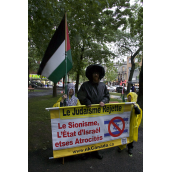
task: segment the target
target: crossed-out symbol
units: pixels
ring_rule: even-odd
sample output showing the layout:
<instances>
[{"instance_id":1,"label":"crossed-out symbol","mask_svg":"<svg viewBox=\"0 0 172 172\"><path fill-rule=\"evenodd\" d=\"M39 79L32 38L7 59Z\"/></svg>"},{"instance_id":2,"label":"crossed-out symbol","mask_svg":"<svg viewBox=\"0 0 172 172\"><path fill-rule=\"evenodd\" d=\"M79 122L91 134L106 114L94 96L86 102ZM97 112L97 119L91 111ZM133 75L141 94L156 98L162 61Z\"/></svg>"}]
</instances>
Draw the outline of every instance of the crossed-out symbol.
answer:
<instances>
[{"instance_id":1,"label":"crossed-out symbol","mask_svg":"<svg viewBox=\"0 0 172 172\"><path fill-rule=\"evenodd\" d=\"M113 128L114 130L118 130L114 125ZM119 127L119 124L115 123L118 127Z\"/></svg>"},{"instance_id":2,"label":"crossed-out symbol","mask_svg":"<svg viewBox=\"0 0 172 172\"><path fill-rule=\"evenodd\" d=\"M115 137L120 136L123 132L125 127L125 123L123 118L119 117L115 117L111 119L108 126L108 131L111 136ZM118 125L113 122L117 119L118 119L122 121L123 125L122 131L118 126ZM111 123L119 132L118 134L113 134L110 129L110 127Z\"/></svg>"}]
</instances>

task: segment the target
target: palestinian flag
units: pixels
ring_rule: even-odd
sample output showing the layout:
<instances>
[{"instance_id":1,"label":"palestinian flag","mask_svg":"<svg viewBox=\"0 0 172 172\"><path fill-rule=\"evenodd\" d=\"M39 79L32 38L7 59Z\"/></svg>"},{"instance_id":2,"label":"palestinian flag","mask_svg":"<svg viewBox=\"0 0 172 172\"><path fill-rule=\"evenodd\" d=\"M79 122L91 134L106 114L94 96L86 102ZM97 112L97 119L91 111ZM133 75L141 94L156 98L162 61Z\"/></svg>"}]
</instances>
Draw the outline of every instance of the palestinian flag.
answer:
<instances>
[{"instance_id":1,"label":"palestinian flag","mask_svg":"<svg viewBox=\"0 0 172 172\"><path fill-rule=\"evenodd\" d=\"M46 77L50 80L56 83L62 79L66 75L66 70L65 53L66 51L67 57L67 72L69 72L72 68L72 59L70 46L68 30L67 25L67 21L65 21L65 16L64 16L59 26L56 30L49 44L39 67L39 69L37 73L38 75L42 75ZM66 28L65 26L66 24ZM66 33L66 37L65 35Z\"/></svg>"}]
</instances>

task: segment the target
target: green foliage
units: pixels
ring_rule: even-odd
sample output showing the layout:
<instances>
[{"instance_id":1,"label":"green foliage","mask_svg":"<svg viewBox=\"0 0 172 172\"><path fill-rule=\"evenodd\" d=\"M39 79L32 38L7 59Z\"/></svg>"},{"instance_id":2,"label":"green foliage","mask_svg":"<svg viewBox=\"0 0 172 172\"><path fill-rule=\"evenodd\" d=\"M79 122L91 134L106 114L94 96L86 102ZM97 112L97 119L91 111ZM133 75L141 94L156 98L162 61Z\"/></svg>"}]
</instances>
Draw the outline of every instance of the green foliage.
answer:
<instances>
[{"instance_id":1,"label":"green foliage","mask_svg":"<svg viewBox=\"0 0 172 172\"><path fill-rule=\"evenodd\" d=\"M131 35L131 36L135 37L133 36L138 36L139 38L139 44L142 45L143 45L143 7L142 5L143 1L139 1L136 3L131 7L133 11L133 14L131 18L129 18L130 31Z\"/></svg>"},{"instance_id":2,"label":"green foliage","mask_svg":"<svg viewBox=\"0 0 172 172\"><path fill-rule=\"evenodd\" d=\"M39 60L39 54L37 50L37 49L33 43L32 45L29 41L28 52L28 66L30 71L38 70L37 69L38 67L37 60Z\"/></svg>"},{"instance_id":3,"label":"green foliage","mask_svg":"<svg viewBox=\"0 0 172 172\"><path fill-rule=\"evenodd\" d=\"M58 97L54 98L53 97L48 95L48 96L35 97L31 98L28 99L28 150L32 150L42 149L46 147L47 147L51 148L52 144L51 143L52 138L51 137L51 126L50 113L44 108L52 107L54 103L55 104L57 100L61 95L58 95Z\"/></svg>"},{"instance_id":4,"label":"green foliage","mask_svg":"<svg viewBox=\"0 0 172 172\"><path fill-rule=\"evenodd\" d=\"M137 62L135 62L135 67L136 70L138 67L139 71L141 68L140 63L142 59L142 55L138 55L135 57L135 61L136 61L137 58Z\"/></svg>"},{"instance_id":5,"label":"green foliage","mask_svg":"<svg viewBox=\"0 0 172 172\"><path fill-rule=\"evenodd\" d=\"M114 66L113 62L109 61L111 62L106 63L106 71L105 75L106 81L110 81L111 82L115 80L116 80L116 79L118 75L117 70Z\"/></svg>"},{"instance_id":6,"label":"green foliage","mask_svg":"<svg viewBox=\"0 0 172 172\"><path fill-rule=\"evenodd\" d=\"M107 63L110 59L114 59L117 55L109 50L105 43L114 41L114 34L119 27L123 27L123 31L128 26L127 17L131 17L130 5L129 0L124 0L116 1L110 0L106 1L102 0L91 1L83 0L78 0L77 3L73 0L45 0L28 0L28 23L29 41L33 43L38 53L37 58L41 60L51 38L59 24L66 11L67 13L67 19L73 62L73 69L68 73L74 75L78 74L81 76L85 75L85 71L86 66L92 63ZM115 7L115 11L110 10L111 7Z\"/></svg>"},{"instance_id":7,"label":"green foliage","mask_svg":"<svg viewBox=\"0 0 172 172\"><path fill-rule=\"evenodd\" d=\"M60 23L61 17L56 12L56 11L58 7L57 1L53 0L47 0L49 1L43 0L29 0L28 3L28 27L29 37L28 39L33 41L40 54L40 60L41 60L44 53L52 36L54 32L53 28Z\"/></svg>"},{"instance_id":8,"label":"green foliage","mask_svg":"<svg viewBox=\"0 0 172 172\"><path fill-rule=\"evenodd\" d=\"M118 30L115 34L116 40L115 45L117 46L117 50L116 52L120 58L120 56L130 56L134 54L134 52L136 52L140 46L140 44L139 37L137 36L133 36L129 33Z\"/></svg>"}]
</instances>

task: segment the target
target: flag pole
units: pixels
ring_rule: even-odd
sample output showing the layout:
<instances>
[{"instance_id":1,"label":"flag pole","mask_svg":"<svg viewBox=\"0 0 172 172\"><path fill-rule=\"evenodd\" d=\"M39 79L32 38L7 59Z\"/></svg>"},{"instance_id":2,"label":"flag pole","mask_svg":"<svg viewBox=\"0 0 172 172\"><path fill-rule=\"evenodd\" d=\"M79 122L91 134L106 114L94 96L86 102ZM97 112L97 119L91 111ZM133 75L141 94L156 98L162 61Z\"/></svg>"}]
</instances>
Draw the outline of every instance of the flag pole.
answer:
<instances>
[{"instance_id":1,"label":"flag pole","mask_svg":"<svg viewBox=\"0 0 172 172\"><path fill-rule=\"evenodd\" d=\"M65 11L65 62L66 66L65 77L65 94L67 94L67 14Z\"/></svg>"}]
</instances>

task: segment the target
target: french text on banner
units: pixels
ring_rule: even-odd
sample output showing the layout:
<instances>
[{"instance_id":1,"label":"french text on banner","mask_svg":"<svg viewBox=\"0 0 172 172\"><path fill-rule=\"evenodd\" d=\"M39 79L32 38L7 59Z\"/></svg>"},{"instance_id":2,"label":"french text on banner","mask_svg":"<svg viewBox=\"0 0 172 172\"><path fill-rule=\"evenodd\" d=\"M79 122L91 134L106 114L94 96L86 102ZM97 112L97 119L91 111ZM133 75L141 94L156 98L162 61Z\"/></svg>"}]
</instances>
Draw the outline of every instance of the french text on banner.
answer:
<instances>
[{"instance_id":1,"label":"french text on banner","mask_svg":"<svg viewBox=\"0 0 172 172\"><path fill-rule=\"evenodd\" d=\"M52 119L51 120L52 130L53 150L65 149L68 148L81 146L85 145L94 144L106 141L113 140L125 137L129 137L129 128L130 112L124 112L121 116L123 117L119 117L119 114L108 115L104 116L85 118L69 119L61 120L60 118ZM122 120L118 120L118 118L120 119Z\"/></svg>"},{"instance_id":2,"label":"french text on banner","mask_svg":"<svg viewBox=\"0 0 172 172\"><path fill-rule=\"evenodd\" d=\"M79 106L68 107L64 108L60 108L60 119L66 119L79 118L83 118L92 117L108 115L115 114L120 114L124 112L124 108L125 104L106 104L105 106L101 107L98 105L94 105L89 108L85 106L83 107L82 105L81 107Z\"/></svg>"}]
</instances>

